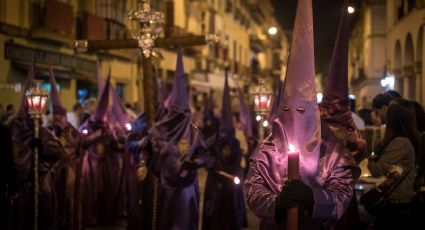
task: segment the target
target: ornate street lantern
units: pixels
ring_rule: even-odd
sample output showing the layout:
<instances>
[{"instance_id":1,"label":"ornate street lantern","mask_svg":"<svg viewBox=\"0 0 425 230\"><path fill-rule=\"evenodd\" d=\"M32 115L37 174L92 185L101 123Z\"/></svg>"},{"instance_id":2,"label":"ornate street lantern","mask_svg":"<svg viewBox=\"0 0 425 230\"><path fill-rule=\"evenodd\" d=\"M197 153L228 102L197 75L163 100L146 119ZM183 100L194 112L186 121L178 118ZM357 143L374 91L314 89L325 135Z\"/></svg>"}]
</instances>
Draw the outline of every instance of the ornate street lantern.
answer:
<instances>
[{"instance_id":1,"label":"ornate street lantern","mask_svg":"<svg viewBox=\"0 0 425 230\"><path fill-rule=\"evenodd\" d=\"M35 87L28 89L28 90L25 94L29 108L29 114L34 118L41 118L41 115L45 112L47 99L49 95L49 94L42 86L42 81L36 81L38 80L34 81Z\"/></svg>"},{"instance_id":2,"label":"ornate street lantern","mask_svg":"<svg viewBox=\"0 0 425 230\"><path fill-rule=\"evenodd\" d=\"M34 120L34 139L37 140L39 139L39 123L41 119L42 114L45 112L47 99L49 95L47 91L42 87L42 81L34 81L35 86L27 90L25 94L27 100L28 106L28 111L31 116ZM33 151L34 157L34 229L37 230L38 228L38 207L39 185L38 181L39 176L38 163L38 150L39 146L35 145Z\"/></svg>"},{"instance_id":3,"label":"ornate street lantern","mask_svg":"<svg viewBox=\"0 0 425 230\"><path fill-rule=\"evenodd\" d=\"M258 86L255 87L251 93L254 99L254 109L257 114L258 115L263 116L267 114L269 110L271 105L271 101L273 94L273 92L269 89L268 89L266 85L261 81Z\"/></svg>"}]
</instances>

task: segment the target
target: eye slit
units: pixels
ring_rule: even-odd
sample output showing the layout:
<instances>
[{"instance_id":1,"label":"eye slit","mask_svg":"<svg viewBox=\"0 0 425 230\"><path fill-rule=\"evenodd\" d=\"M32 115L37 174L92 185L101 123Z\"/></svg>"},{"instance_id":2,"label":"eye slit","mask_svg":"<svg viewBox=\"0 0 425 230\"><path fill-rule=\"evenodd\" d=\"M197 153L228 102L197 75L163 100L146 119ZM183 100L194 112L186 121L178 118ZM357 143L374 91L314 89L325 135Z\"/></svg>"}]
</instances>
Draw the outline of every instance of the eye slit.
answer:
<instances>
[{"instance_id":1,"label":"eye slit","mask_svg":"<svg viewBox=\"0 0 425 230\"><path fill-rule=\"evenodd\" d=\"M289 111L291 109L287 106L284 106L283 109L283 111Z\"/></svg>"},{"instance_id":2,"label":"eye slit","mask_svg":"<svg viewBox=\"0 0 425 230\"><path fill-rule=\"evenodd\" d=\"M296 108L296 109L299 113L304 114L306 110L303 108Z\"/></svg>"}]
</instances>

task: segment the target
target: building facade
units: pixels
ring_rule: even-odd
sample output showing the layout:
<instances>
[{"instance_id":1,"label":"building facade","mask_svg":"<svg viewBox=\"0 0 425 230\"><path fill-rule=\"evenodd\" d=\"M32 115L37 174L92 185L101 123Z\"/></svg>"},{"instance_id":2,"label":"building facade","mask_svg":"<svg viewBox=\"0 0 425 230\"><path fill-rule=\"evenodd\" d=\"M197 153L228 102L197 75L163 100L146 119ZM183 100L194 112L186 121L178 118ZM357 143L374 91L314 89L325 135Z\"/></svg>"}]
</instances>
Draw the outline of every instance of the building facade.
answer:
<instances>
[{"instance_id":1,"label":"building facade","mask_svg":"<svg viewBox=\"0 0 425 230\"><path fill-rule=\"evenodd\" d=\"M351 85L352 93L357 96L360 107L371 107L371 101L375 95L390 89L394 89L401 93L404 98L417 101L424 105L425 103L425 96L423 91L425 84L422 64L423 54L423 29L425 14L425 1L407 0L395 0L391 1L379 0L362 0L358 16L351 35L350 44L350 52L349 69L351 80Z\"/></svg>"},{"instance_id":2,"label":"building facade","mask_svg":"<svg viewBox=\"0 0 425 230\"><path fill-rule=\"evenodd\" d=\"M50 64L56 74L62 100L67 110L71 110L72 104L97 95L96 72L96 62L100 63L104 76L111 67L111 79L124 102L135 103L142 107L143 95L141 84L143 78L139 63L140 53L137 49L131 50L111 50L98 52L94 54L75 54L72 45L75 39L122 39L131 38L132 29L126 14L130 9L137 9L138 0L19 0L0 0L0 52L5 54L0 59L0 85L12 87L1 87L0 104L12 103L18 105L22 92L11 90L14 84L23 83L34 55L36 66L36 77L47 82L48 72ZM228 69L231 76L231 86L244 88L246 92L259 75L273 79L281 75L281 64L285 63L285 57L288 41L273 17L273 8L269 0L159 0L150 2L152 8L165 13L165 22L163 36L194 35L216 33L222 38L220 45L188 47L184 49L185 72L189 77L194 99L213 90L221 91L224 83L224 70ZM154 61L158 77L164 79L170 90L174 73L176 56L175 49L159 49L159 55ZM278 27L277 34L271 36L266 32L270 26Z\"/></svg>"},{"instance_id":3,"label":"building facade","mask_svg":"<svg viewBox=\"0 0 425 230\"><path fill-rule=\"evenodd\" d=\"M423 38L424 32L423 28L425 23L425 1L421 0L417 1L407 0L389 1L387 3L387 52L387 65L395 77L395 87L406 99L419 101L423 105L425 102L425 96L423 92L424 88L424 74L422 62L424 54L423 50L424 40Z\"/></svg>"}]
</instances>

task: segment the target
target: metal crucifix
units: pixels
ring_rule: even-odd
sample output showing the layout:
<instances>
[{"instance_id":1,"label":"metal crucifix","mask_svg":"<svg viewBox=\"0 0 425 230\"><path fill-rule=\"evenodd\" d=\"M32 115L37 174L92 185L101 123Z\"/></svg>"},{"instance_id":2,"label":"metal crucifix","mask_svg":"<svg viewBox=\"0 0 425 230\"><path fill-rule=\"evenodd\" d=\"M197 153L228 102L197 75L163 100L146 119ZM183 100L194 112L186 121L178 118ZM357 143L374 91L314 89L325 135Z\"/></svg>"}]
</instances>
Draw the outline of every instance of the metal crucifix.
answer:
<instances>
[{"instance_id":1,"label":"metal crucifix","mask_svg":"<svg viewBox=\"0 0 425 230\"><path fill-rule=\"evenodd\" d=\"M162 38L158 37L162 29L164 18L162 12L152 11L148 2L142 1L142 5L141 9L129 13L129 19L139 21L142 28L135 39L107 40L79 40L75 41L74 46L76 52L95 52L100 50L123 49L129 49L140 48L142 52L143 86L145 111L148 127L151 127L154 121L155 110L153 101L154 95L153 89L154 89L155 80L152 76L152 62L151 58L152 48L162 48L196 46L210 44L216 44L219 42L219 38L216 34L202 35L193 35L173 37L168 37Z\"/></svg>"}]
</instances>

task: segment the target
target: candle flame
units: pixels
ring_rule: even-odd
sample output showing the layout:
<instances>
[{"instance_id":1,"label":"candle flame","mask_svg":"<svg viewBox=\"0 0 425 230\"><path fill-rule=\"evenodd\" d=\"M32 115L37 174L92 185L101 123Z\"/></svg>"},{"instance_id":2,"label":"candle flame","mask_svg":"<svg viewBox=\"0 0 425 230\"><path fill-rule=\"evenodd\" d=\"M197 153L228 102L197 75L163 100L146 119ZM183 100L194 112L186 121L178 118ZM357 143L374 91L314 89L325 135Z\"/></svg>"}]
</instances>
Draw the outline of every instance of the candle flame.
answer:
<instances>
[{"instance_id":1,"label":"candle flame","mask_svg":"<svg viewBox=\"0 0 425 230\"><path fill-rule=\"evenodd\" d=\"M131 131L132 129L132 127L130 123L126 123L126 125L125 126L128 131Z\"/></svg>"},{"instance_id":2,"label":"candle flame","mask_svg":"<svg viewBox=\"0 0 425 230\"><path fill-rule=\"evenodd\" d=\"M294 152L296 149L294 145L290 144L289 143L289 147L288 147L290 152Z\"/></svg>"},{"instance_id":3,"label":"candle flame","mask_svg":"<svg viewBox=\"0 0 425 230\"><path fill-rule=\"evenodd\" d=\"M234 183L238 185L239 183L240 185L240 179L237 177L234 178Z\"/></svg>"},{"instance_id":4,"label":"candle flame","mask_svg":"<svg viewBox=\"0 0 425 230\"><path fill-rule=\"evenodd\" d=\"M85 130L82 130L83 135L84 134L88 134L88 130L87 129L83 129Z\"/></svg>"}]
</instances>

